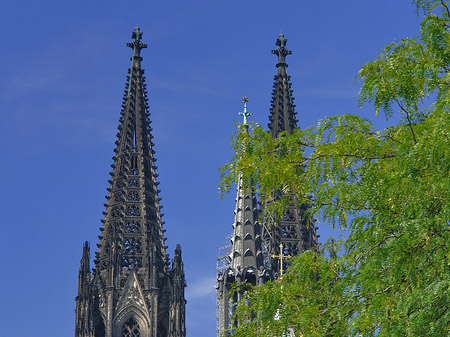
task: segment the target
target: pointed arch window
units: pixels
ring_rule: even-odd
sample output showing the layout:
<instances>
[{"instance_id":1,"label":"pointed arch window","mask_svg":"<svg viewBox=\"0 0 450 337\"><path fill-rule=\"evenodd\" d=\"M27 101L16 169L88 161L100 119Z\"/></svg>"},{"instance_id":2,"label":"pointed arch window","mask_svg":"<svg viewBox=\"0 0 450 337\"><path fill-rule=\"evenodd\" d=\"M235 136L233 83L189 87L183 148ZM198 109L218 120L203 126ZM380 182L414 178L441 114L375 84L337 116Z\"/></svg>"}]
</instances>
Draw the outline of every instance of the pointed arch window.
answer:
<instances>
[{"instance_id":1,"label":"pointed arch window","mask_svg":"<svg viewBox=\"0 0 450 337\"><path fill-rule=\"evenodd\" d=\"M122 337L141 337L141 335L139 325L136 320L132 317L130 317L124 324L122 330Z\"/></svg>"}]
</instances>

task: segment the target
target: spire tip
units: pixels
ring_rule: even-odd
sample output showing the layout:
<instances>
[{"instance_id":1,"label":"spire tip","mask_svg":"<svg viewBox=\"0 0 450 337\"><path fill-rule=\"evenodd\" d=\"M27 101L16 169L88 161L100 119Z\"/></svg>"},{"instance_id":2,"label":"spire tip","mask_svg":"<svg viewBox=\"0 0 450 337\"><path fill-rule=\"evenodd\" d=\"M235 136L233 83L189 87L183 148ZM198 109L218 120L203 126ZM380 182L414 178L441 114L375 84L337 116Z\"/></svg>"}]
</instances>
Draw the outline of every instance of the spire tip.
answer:
<instances>
[{"instance_id":1,"label":"spire tip","mask_svg":"<svg viewBox=\"0 0 450 337\"><path fill-rule=\"evenodd\" d=\"M289 50L285 48L285 47L287 43L287 39L285 38L283 33L279 33L276 43L276 45L280 48L272 50L272 54L274 54L278 56L278 62L276 66L278 68L281 66L285 68L287 65L285 61L285 57L292 54L292 51Z\"/></svg>"},{"instance_id":2,"label":"spire tip","mask_svg":"<svg viewBox=\"0 0 450 337\"><path fill-rule=\"evenodd\" d=\"M140 26L136 25L133 32L131 38L134 40L131 42L127 42L127 46L133 49L133 57L140 57L140 53L141 49L147 48L147 44L142 43L141 41L143 33L140 30Z\"/></svg>"},{"instance_id":3,"label":"spire tip","mask_svg":"<svg viewBox=\"0 0 450 337\"><path fill-rule=\"evenodd\" d=\"M248 113L247 107L248 97L246 96L244 96L242 100L242 101L244 104L244 110L243 112L239 112L239 115L243 116L243 124L244 126L248 126L248 117L252 115L249 111Z\"/></svg>"}]
</instances>

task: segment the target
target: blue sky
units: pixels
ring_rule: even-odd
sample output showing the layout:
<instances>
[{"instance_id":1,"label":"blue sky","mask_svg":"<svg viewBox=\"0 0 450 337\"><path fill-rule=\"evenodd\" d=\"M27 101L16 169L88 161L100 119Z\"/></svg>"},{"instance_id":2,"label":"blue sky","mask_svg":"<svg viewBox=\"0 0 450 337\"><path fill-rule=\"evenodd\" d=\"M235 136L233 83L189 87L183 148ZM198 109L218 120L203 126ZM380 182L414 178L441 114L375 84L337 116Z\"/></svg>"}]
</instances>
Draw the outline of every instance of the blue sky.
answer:
<instances>
[{"instance_id":1,"label":"blue sky","mask_svg":"<svg viewBox=\"0 0 450 337\"><path fill-rule=\"evenodd\" d=\"M143 41L150 46L142 53L147 82L163 209L170 256L178 242L182 245L187 283L187 332L190 337L210 337L215 335L215 262L217 247L231 230L234 206L234 192L221 201L217 192L219 177L218 169L231 157L229 142L242 109L241 96L248 96L251 120L267 126L276 59L270 52L280 31L285 34L293 54L287 58L301 127L313 126L320 118L336 114L355 113L374 119L373 108L360 109L357 102L358 85L354 78L362 65L377 55L382 47L396 39L418 35L419 20L411 1L389 0L308 1L288 0L280 2L263 0L119 1L45 1L17 0L0 3L0 34L2 45L0 56L0 94L1 110L0 137L2 148L0 163L0 210L3 241L0 250L4 262L0 280L2 337L50 337L73 336L77 276L83 240L90 240L92 250L98 241L99 230L125 81L131 50L125 46L135 25L139 24L144 34ZM322 243L331 234L328 224L319 223ZM383 125L383 117L377 117L376 124Z\"/></svg>"}]
</instances>

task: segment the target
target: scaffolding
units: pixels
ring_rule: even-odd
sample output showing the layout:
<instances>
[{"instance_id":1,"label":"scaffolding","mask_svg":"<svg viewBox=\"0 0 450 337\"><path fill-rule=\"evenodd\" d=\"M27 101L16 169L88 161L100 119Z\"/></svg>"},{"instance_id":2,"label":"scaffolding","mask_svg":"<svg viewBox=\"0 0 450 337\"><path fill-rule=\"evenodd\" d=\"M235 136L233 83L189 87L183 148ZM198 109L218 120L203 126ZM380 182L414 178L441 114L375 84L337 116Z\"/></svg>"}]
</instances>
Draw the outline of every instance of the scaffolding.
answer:
<instances>
[{"instance_id":1,"label":"scaffolding","mask_svg":"<svg viewBox=\"0 0 450 337\"><path fill-rule=\"evenodd\" d=\"M231 242L232 234L225 235L225 239L223 244L218 246L218 255L216 259L216 269L217 275L220 273L224 273L226 269L231 266L230 265L231 261L229 256L231 252L232 246Z\"/></svg>"},{"instance_id":2,"label":"scaffolding","mask_svg":"<svg viewBox=\"0 0 450 337\"><path fill-rule=\"evenodd\" d=\"M216 259L216 275L224 274L231 265L231 261L230 256L232 248L231 239L233 234L225 235L224 243L218 246L218 255ZM220 315L221 315L220 311L221 309L219 305L220 300L216 300L216 329L217 337L220 337L221 333L220 328Z\"/></svg>"}]
</instances>

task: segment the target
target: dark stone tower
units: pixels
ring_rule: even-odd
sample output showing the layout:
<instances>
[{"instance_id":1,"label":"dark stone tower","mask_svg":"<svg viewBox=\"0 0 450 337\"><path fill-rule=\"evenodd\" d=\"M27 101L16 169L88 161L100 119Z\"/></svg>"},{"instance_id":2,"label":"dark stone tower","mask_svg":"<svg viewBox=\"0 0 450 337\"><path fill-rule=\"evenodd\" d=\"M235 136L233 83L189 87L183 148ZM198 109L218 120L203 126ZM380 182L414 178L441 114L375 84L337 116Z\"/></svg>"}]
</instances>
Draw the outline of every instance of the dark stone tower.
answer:
<instances>
[{"instance_id":1,"label":"dark stone tower","mask_svg":"<svg viewBox=\"0 0 450 337\"><path fill-rule=\"evenodd\" d=\"M275 224L272 219L268 217L262 221L262 244L264 255L264 264L266 268L271 270L274 278L278 278L287 265L281 266L281 255L293 257L309 249L316 248L318 244L315 225L308 213L309 205L304 205L298 206L296 197L293 194L290 198L294 203L285 210L282 220ZM286 56L293 53L285 48L287 41L281 33L276 42L278 49L272 50L272 53L278 56L277 73L274 77L274 82L268 128L275 139L280 133L285 131L290 133L297 127L297 123L294 100L291 88L290 77L287 73L287 64L285 60Z\"/></svg>"},{"instance_id":2,"label":"dark stone tower","mask_svg":"<svg viewBox=\"0 0 450 337\"><path fill-rule=\"evenodd\" d=\"M236 292L231 299L230 290L234 284L243 282L253 285L260 285L267 281L280 277L287 266L287 260L282 257L292 257L310 249L315 249L318 245L315 225L308 212L310 207L305 204L299 206L295 195L289 196L293 202L285 211L282 219L276 223L270 215L259 220L261 212L257 210L257 200L253 190L251 182L244 183L241 176L238 181L235 216L228 266L225 270L219 271L216 285L217 291L217 325L218 335L231 336L234 323L232 320L233 302L239 301L243 292ZM292 132L297 126L296 115L290 80L287 70L286 56L293 53L285 48L287 41L281 33L275 43L279 47L271 52L278 56L277 73L274 77L274 82L269 120L269 129L274 139L284 132ZM247 118L248 114L245 103L243 112L245 133L248 129ZM261 204L261 208L267 207L268 202L263 200ZM280 191L278 198L282 195Z\"/></svg>"},{"instance_id":3,"label":"dark stone tower","mask_svg":"<svg viewBox=\"0 0 450 337\"><path fill-rule=\"evenodd\" d=\"M185 337L185 302L184 294L185 282L180 245L176 247L174 259L171 264L166 250L160 202L155 162L148 107L144 71L141 67L141 49L148 47L141 42L142 34L137 26L132 35L133 41L126 44L133 49L132 63L129 73L123 102L111 176L103 222L98 250L95 255L95 267L91 272L89 264L89 243L84 243L79 276L79 286L76 301L76 314L75 337Z\"/></svg>"},{"instance_id":4,"label":"dark stone tower","mask_svg":"<svg viewBox=\"0 0 450 337\"><path fill-rule=\"evenodd\" d=\"M218 334L223 333L225 337L230 335L232 330L228 331L226 330L232 328L234 323L231 318L233 307L233 302L239 301L242 295L242 292L235 293L233 299L230 293L233 284L238 283L248 284L254 286L262 284L270 278L270 274L263 268L263 256L261 246L261 227L258 221L259 212L257 206L257 200L251 182L246 184L241 176L238 181L237 188L235 215L233 226L233 233L231 239L231 251L229 255L229 267L222 272L218 273L216 288L217 288ZM240 114L244 116L243 132L248 132L247 118L250 114L247 110L247 98L244 96L244 111Z\"/></svg>"}]
</instances>

